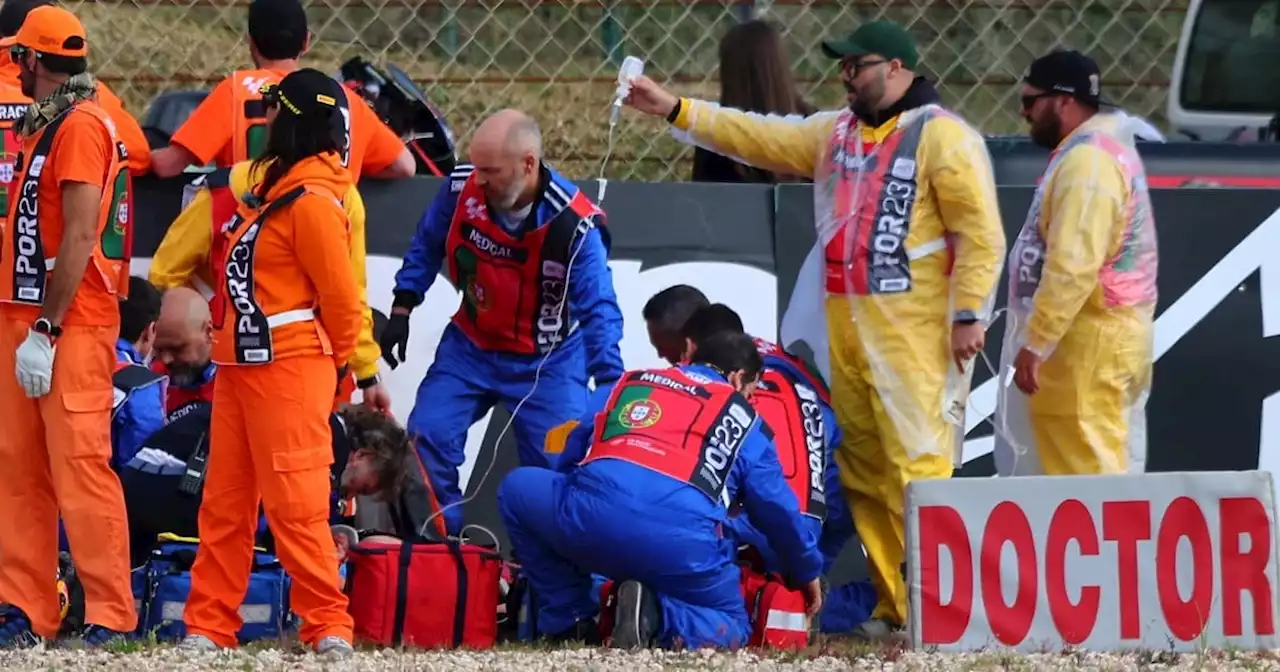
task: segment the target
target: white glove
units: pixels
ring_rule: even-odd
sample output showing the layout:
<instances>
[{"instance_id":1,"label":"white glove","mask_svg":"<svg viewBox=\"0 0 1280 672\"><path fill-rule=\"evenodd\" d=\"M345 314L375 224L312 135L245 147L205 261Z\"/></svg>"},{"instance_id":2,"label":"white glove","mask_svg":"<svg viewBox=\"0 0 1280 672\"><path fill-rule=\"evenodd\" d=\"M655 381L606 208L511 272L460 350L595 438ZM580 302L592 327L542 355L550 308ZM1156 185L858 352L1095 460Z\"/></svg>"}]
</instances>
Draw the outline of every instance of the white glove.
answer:
<instances>
[{"instance_id":1,"label":"white glove","mask_svg":"<svg viewBox=\"0 0 1280 672\"><path fill-rule=\"evenodd\" d=\"M46 335L29 330L28 336L16 351L16 379L29 398L38 398L48 394L51 388L51 380L56 347Z\"/></svg>"}]
</instances>

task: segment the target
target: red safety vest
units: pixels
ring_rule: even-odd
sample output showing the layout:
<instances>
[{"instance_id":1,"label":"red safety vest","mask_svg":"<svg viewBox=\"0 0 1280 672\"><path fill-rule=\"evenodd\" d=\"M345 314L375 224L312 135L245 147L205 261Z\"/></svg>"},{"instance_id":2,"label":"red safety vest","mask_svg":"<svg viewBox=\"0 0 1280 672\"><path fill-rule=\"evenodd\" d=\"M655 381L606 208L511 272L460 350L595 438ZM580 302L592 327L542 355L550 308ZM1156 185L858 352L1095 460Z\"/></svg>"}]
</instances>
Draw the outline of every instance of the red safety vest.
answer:
<instances>
[{"instance_id":1,"label":"red safety vest","mask_svg":"<svg viewBox=\"0 0 1280 672\"><path fill-rule=\"evenodd\" d=\"M838 151L851 160L860 143L862 161L855 178L858 187L852 192L860 201L844 205L854 215L839 228L825 246L826 292L843 295L876 295L909 292L912 287L910 264L913 259L929 254L945 246L953 258L953 245L949 238L930 241L915 250L908 250L906 243L919 192L916 158L925 125L934 115L946 112L925 111L893 131L880 143L862 141L859 124L848 120L848 134ZM849 226L853 226L851 252L848 248Z\"/></svg>"},{"instance_id":2,"label":"red safety vest","mask_svg":"<svg viewBox=\"0 0 1280 672\"><path fill-rule=\"evenodd\" d=\"M766 367L777 369L768 359L772 358L788 365L790 369L778 371L785 374L792 370L798 372L803 378L791 382L803 383L814 389L825 404L830 405L829 391L825 383L809 366L805 361L793 355L778 345L760 338L752 338L758 352L764 361Z\"/></svg>"},{"instance_id":3,"label":"red safety vest","mask_svg":"<svg viewBox=\"0 0 1280 672\"><path fill-rule=\"evenodd\" d=\"M596 416L596 427L592 445L581 464L608 458L621 460L646 468L697 488L713 501L728 505L723 500L728 477L744 440L756 420L756 413L745 399L726 383L702 383L675 368L628 373L615 387L603 411Z\"/></svg>"},{"instance_id":4,"label":"red safety vest","mask_svg":"<svg viewBox=\"0 0 1280 672\"><path fill-rule=\"evenodd\" d=\"M482 189L470 175L460 191L446 242L446 270L452 284L463 293L463 301L452 321L482 350L528 355L547 353L571 334L576 327L567 298L567 283L572 241L603 222L603 213L580 191L567 201L567 205L546 224L514 236L493 221Z\"/></svg>"},{"instance_id":5,"label":"red safety vest","mask_svg":"<svg viewBox=\"0 0 1280 672\"><path fill-rule=\"evenodd\" d=\"M751 399L751 403L772 432L780 465L786 479L797 498L802 513L824 521L827 509L825 486L826 457L825 432L819 396L814 388L802 383L796 384L780 371L766 370Z\"/></svg>"},{"instance_id":6,"label":"red safety vest","mask_svg":"<svg viewBox=\"0 0 1280 672\"><path fill-rule=\"evenodd\" d=\"M239 203L230 185L230 168L223 168L209 174L204 181L210 193L210 208L211 242L208 261L214 296L210 298L210 305L212 310L216 298L225 278L225 266L222 262L226 257L229 238L226 229L237 214Z\"/></svg>"}]
</instances>

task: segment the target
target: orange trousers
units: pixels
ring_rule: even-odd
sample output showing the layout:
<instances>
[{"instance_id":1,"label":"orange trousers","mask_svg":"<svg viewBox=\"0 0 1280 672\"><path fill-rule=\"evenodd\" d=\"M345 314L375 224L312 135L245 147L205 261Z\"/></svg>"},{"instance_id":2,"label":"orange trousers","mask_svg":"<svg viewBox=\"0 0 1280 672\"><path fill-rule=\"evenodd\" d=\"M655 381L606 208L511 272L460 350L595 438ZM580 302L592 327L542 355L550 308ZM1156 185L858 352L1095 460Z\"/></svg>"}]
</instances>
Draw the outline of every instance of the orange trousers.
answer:
<instances>
[{"instance_id":1,"label":"orange trousers","mask_svg":"<svg viewBox=\"0 0 1280 672\"><path fill-rule=\"evenodd\" d=\"M111 467L110 415L113 399L112 379L118 327L67 326L57 342L50 394L29 400L15 378L15 351L26 338L33 318L27 309L0 307L0 600L22 609L30 618L34 632L46 639L55 636L61 622L56 584L59 511L85 593L86 622L119 631L132 631L137 624L130 580L127 518L121 483Z\"/></svg>"},{"instance_id":2,"label":"orange trousers","mask_svg":"<svg viewBox=\"0 0 1280 672\"><path fill-rule=\"evenodd\" d=\"M337 550L329 528L330 470L333 459L329 416L337 380L333 359L323 356L299 356L253 366L221 366L216 376L210 434L210 452L198 522L201 543L192 570L192 585L184 616L188 633L204 635L222 647L235 647L242 622L238 611L248 587L259 503L263 506L280 561L292 579L291 606L304 623L299 632L302 642L313 645L324 637L336 635L351 640L353 625L338 575Z\"/></svg>"}]
</instances>

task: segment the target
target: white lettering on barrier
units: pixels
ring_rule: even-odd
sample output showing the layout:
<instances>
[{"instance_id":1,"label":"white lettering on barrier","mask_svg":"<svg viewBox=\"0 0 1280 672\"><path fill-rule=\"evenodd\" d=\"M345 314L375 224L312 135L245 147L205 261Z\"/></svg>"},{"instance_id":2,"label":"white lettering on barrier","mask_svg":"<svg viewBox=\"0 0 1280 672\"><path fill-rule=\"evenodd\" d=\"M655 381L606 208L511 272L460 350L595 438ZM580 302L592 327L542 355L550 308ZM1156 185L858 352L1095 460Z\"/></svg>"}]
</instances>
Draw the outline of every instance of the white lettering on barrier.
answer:
<instances>
[{"instance_id":1,"label":"white lettering on barrier","mask_svg":"<svg viewBox=\"0 0 1280 672\"><path fill-rule=\"evenodd\" d=\"M1143 648L1193 650L1205 645L1276 649L1277 587L1276 512L1271 474L1257 471L1099 476L927 480L910 484L908 491L908 573L912 644L954 651L1000 646L1027 651L1077 646L1093 651Z\"/></svg>"}]
</instances>

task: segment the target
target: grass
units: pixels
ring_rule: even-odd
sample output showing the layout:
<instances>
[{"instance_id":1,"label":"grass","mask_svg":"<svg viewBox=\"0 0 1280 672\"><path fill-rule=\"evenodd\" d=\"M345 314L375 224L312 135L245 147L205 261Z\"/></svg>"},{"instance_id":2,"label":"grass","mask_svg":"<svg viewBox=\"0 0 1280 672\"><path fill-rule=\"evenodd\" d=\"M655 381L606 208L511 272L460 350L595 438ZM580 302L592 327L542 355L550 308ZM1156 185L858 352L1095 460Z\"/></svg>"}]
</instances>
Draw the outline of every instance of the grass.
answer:
<instances>
[{"instance_id":1,"label":"grass","mask_svg":"<svg viewBox=\"0 0 1280 672\"><path fill-rule=\"evenodd\" d=\"M911 652L901 644L872 644L839 637L819 636L811 646L795 651L751 650L752 654L779 665L795 665L819 661L843 663L858 669L894 667L905 669L939 669L972 671L1003 670L1028 671L1046 669L1075 669L1118 670L1183 668L1188 669L1232 669L1249 670L1276 669L1280 659L1278 652L1206 648L1185 654L1156 650L1137 651L1106 657L1073 648L1039 650L1033 655L993 649L941 657L922 657L923 652ZM273 650L288 654L306 654L305 649L292 636L278 641L254 642L240 648L240 654L227 664L233 665L237 659L244 670L259 669L261 660L256 658L262 652ZM709 659L697 656L660 659L665 669L740 669L742 662L731 663L729 659ZM530 654L536 657L558 651L588 648L583 646L537 643L500 644L491 651L495 654ZM107 647L111 653L152 655L170 646L150 639ZM574 658L574 667L586 663L589 669L615 669L620 662L615 655L599 650L602 656L597 665L588 659ZM358 652L377 652L385 648L375 646L358 646ZM416 653L408 648L403 653Z\"/></svg>"},{"instance_id":2,"label":"grass","mask_svg":"<svg viewBox=\"0 0 1280 672\"><path fill-rule=\"evenodd\" d=\"M682 95L716 98L717 39L742 11L729 0L304 0L316 39L305 64L329 71L356 54L398 65L422 84L463 141L479 119L495 109L512 105L533 113L543 125L549 159L573 178L597 177L607 144L607 108L615 86L616 64L627 53L646 58L647 72ZM924 73L940 81L945 101L988 133L1018 132L1016 82L1033 58L1060 44L1087 51L1103 65L1105 90L1130 110L1159 122L1186 0L771 0L766 16L783 24L795 71L808 98L821 106L839 105L843 95L832 65L817 50L818 41L880 14L909 24L920 41ZM244 36L245 0L69 0L69 5L87 25L93 68L139 116L158 92L180 88L206 88L235 68L250 66ZM683 179L688 175L690 151L666 137L662 123L624 113L607 175L612 179Z\"/></svg>"}]
</instances>

